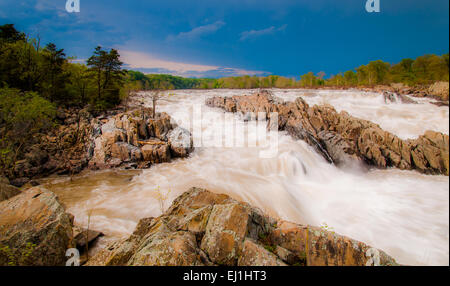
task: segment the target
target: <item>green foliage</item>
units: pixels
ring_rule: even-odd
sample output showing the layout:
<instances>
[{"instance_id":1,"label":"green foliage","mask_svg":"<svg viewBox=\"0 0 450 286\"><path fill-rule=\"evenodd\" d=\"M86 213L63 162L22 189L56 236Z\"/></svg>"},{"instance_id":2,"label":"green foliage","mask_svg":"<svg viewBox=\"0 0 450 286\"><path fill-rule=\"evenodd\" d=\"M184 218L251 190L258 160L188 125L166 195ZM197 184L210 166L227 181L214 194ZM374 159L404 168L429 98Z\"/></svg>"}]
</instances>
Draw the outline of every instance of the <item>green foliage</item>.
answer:
<instances>
[{"instance_id":1,"label":"green foliage","mask_svg":"<svg viewBox=\"0 0 450 286\"><path fill-rule=\"evenodd\" d=\"M122 86L123 77L124 73L121 68L123 64L120 60L120 56L117 50L113 49L109 51L104 51L100 45L95 50L93 55L88 59L87 64L90 74L94 80L96 88L96 95L91 98L91 102L95 107L97 109L103 110L114 106L120 103L120 90Z\"/></svg>"},{"instance_id":2,"label":"green foliage","mask_svg":"<svg viewBox=\"0 0 450 286\"><path fill-rule=\"evenodd\" d=\"M398 63L393 65L379 60L371 62L367 65L360 66L353 71L346 71L343 76L340 74L333 76L326 81L326 84L330 86L346 86L367 85L371 86L379 84L402 83L409 86L427 84L431 84L437 81L449 81L449 55L445 54L441 56L435 55L427 55L421 56L416 59L404 59Z\"/></svg>"},{"instance_id":3,"label":"green foliage","mask_svg":"<svg viewBox=\"0 0 450 286\"><path fill-rule=\"evenodd\" d=\"M0 167L5 172L11 169L19 154L25 144L33 139L37 133L43 132L53 126L53 120L56 113L56 109L54 105L34 92L21 92L16 89L4 88L0 90L0 155Z\"/></svg>"}]
</instances>

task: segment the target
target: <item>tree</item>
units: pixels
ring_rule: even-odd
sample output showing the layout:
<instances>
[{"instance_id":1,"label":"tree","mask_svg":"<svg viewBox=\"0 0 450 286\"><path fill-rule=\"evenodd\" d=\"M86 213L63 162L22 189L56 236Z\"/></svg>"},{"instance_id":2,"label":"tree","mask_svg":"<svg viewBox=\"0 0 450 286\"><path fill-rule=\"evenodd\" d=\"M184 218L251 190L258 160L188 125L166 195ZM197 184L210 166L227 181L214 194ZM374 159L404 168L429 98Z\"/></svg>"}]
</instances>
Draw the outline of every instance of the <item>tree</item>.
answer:
<instances>
[{"instance_id":1,"label":"tree","mask_svg":"<svg viewBox=\"0 0 450 286\"><path fill-rule=\"evenodd\" d=\"M354 71L350 70L344 73L344 81L346 86L355 86L357 83L357 77Z\"/></svg>"},{"instance_id":2,"label":"tree","mask_svg":"<svg viewBox=\"0 0 450 286\"><path fill-rule=\"evenodd\" d=\"M308 72L308 73L301 76L301 78L300 83L302 87L307 87L305 86L314 87L312 86L316 85L316 77L313 72Z\"/></svg>"},{"instance_id":3,"label":"tree","mask_svg":"<svg viewBox=\"0 0 450 286\"><path fill-rule=\"evenodd\" d=\"M99 45L95 50L93 55L88 59L87 64L89 67L95 80L97 88L97 96L94 100L98 107L103 109L116 104L120 103L120 86L124 72L121 67L123 64L120 60L120 56L117 50L112 49L108 52L104 50Z\"/></svg>"},{"instance_id":4,"label":"tree","mask_svg":"<svg viewBox=\"0 0 450 286\"><path fill-rule=\"evenodd\" d=\"M65 83L67 77L63 70L63 66L66 62L65 54L63 49L57 49L55 44L49 43L42 52L42 57L44 61L44 65L46 72L43 81L41 85L42 95L48 98L52 101L55 101L58 93L62 98L64 93ZM61 99L64 101L67 99L63 98Z\"/></svg>"},{"instance_id":5,"label":"tree","mask_svg":"<svg viewBox=\"0 0 450 286\"><path fill-rule=\"evenodd\" d=\"M390 64L384 62L380 60L375 60L377 61L371 61L367 66L369 82L369 85L385 83L385 79L387 74L389 70Z\"/></svg>"},{"instance_id":6,"label":"tree","mask_svg":"<svg viewBox=\"0 0 450 286\"><path fill-rule=\"evenodd\" d=\"M412 66L413 66L414 60L407 58L408 59L403 59L398 63L392 66L390 70L390 80L393 82L408 84L409 85L414 83L415 79L415 77Z\"/></svg>"},{"instance_id":7,"label":"tree","mask_svg":"<svg viewBox=\"0 0 450 286\"><path fill-rule=\"evenodd\" d=\"M367 79L368 77L368 70L367 66L363 65L356 69L357 71L357 75L358 85L363 85L368 83Z\"/></svg>"},{"instance_id":8,"label":"tree","mask_svg":"<svg viewBox=\"0 0 450 286\"><path fill-rule=\"evenodd\" d=\"M72 103L82 106L86 105L89 101L90 96L95 89L95 84L88 69L85 65L77 63L66 63L64 66L64 70L69 74L68 79L66 85L67 92L70 98Z\"/></svg>"},{"instance_id":9,"label":"tree","mask_svg":"<svg viewBox=\"0 0 450 286\"><path fill-rule=\"evenodd\" d=\"M14 24L6 24L1 26L0 27L0 43L5 42L11 43L19 41L25 41L25 34L20 32L15 29Z\"/></svg>"}]
</instances>

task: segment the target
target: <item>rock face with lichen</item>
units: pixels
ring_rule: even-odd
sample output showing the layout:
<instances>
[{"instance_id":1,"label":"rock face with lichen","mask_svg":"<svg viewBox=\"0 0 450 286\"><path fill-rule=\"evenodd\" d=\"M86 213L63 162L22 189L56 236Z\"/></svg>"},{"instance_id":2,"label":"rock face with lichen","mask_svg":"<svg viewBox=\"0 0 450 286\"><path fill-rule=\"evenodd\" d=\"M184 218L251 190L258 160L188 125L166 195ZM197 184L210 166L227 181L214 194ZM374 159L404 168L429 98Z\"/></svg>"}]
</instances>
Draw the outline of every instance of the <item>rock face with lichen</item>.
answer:
<instances>
[{"instance_id":1,"label":"rock face with lichen","mask_svg":"<svg viewBox=\"0 0 450 286\"><path fill-rule=\"evenodd\" d=\"M235 200L226 195L213 193L204 189L192 188L176 199L168 210L158 218L147 218L140 221L132 235L127 239L111 244L89 260L87 265L130 265L187 266L216 265L239 266L330 265L353 265L357 266L374 265L396 265L395 260L380 250L372 248L365 244L323 229L289 222L269 217L260 210L249 205Z\"/></svg>"},{"instance_id":2,"label":"rock face with lichen","mask_svg":"<svg viewBox=\"0 0 450 286\"><path fill-rule=\"evenodd\" d=\"M208 106L221 108L229 112L253 113L264 112L268 115L272 112L278 113L278 129L287 131L294 138L303 140L312 146L330 162L340 165L359 163L363 163L380 168L394 167L407 170L415 170L428 174L442 174L449 175L449 136L440 132L428 131L417 139L403 140L389 132L382 130L380 126L369 121L356 118L343 111L339 113L330 105L310 106L299 96L294 102L282 102L266 92L262 92L247 96L219 97L208 98L206 103Z\"/></svg>"},{"instance_id":3,"label":"rock face with lichen","mask_svg":"<svg viewBox=\"0 0 450 286\"><path fill-rule=\"evenodd\" d=\"M60 266L64 266L67 258L65 256L66 250L72 246L72 226L73 222L71 216L67 214L58 201L56 195L51 192L39 187L26 190L22 193L0 203L0 265Z\"/></svg>"}]
</instances>

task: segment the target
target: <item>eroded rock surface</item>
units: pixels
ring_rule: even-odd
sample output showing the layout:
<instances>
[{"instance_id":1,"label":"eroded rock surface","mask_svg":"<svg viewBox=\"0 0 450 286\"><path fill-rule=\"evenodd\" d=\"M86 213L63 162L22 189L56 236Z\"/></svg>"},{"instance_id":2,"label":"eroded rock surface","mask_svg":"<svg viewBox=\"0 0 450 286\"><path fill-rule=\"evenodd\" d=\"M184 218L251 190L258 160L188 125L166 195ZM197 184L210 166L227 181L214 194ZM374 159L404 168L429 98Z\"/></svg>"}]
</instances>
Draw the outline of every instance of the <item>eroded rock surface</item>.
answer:
<instances>
[{"instance_id":1,"label":"eroded rock surface","mask_svg":"<svg viewBox=\"0 0 450 286\"><path fill-rule=\"evenodd\" d=\"M343 111L339 113L330 105L310 106L300 97L293 102L282 102L266 93L256 93L248 96L218 97L209 98L206 103L208 106L221 108L229 112L255 113L264 111L268 116L272 112L278 112L278 130L285 130L296 139L302 139L312 146L330 162L340 165L359 163L363 162L379 168L396 167L401 169L414 170L428 174L449 174L449 136L438 132L428 131L417 139L403 140L393 134L383 130L376 124L369 121L356 118Z\"/></svg>"},{"instance_id":2,"label":"eroded rock surface","mask_svg":"<svg viewBox=\"0 0 450 286\"><path fill-rule=\"evenodd\" d=\"M161 217L142 219L134 232L128 239L112 243L89 260L87 265L154 265L177 266L183 265L196 266L204 265L253 266L314 265L396 265L396 261L382 251L351 239L322 229L275 219L265 215L262 211L247 204L235 200L226 195L213 193L204 189L192 188L175 200L170 208Z\"/></svg>"},{"instance_id":3,"label":"eroded rock surface","mask_svg":"<svg viewBox=\"0 0 450 286\"><path fill-rule=\"evenodd\" d=\"M7 200L0 203L0 265L20 265L43 266L61 266L65 265L66 259L65 254L67 249L72 247L72 218L65 211L58 201L56 195L51 192L39 187L35 187L27 190Z\"/></svg>"}]
</instances>

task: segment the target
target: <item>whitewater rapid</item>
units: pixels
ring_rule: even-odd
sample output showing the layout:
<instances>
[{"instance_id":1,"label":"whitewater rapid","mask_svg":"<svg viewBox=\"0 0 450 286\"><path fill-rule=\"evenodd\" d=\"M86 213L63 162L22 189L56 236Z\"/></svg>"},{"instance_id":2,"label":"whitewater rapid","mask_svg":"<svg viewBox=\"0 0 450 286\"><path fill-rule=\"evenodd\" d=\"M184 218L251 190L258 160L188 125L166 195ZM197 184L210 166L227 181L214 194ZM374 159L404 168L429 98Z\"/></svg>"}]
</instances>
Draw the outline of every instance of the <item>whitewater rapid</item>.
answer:
<instances>
[{"instance_id":1,"label":"whitewater rapid","mask_svg":"<svg viewBox=\"0 0 450 286\"><path fill-rule=\"evenodd\" d=\"M324 222L336 232L364 242L382 250L392 256L400 263L410 265L449 265L449 180L447 176L430 176L411 171L402 171L395 169L381 170L341 169L329 164L305 142L295 140L283 132L278 133L278 152L275 158L260 158L259 153L267 141L259 137L257 147L241 147L229 148L199 147L187 158L156 165L146 170L114 170L94 172L84 172L71 180L65 177L51 178L45 181L47 187L57 193L69 212L75 215L75 223L86 226L90 214L91 228L104 232L107 236L99 243L104 246L109 240L128 236L141 218L158 216L162 213L157 198L157 189L168 194L165 209L178 196L193 186L206 188L212 191L226 194L260 208L272 216L299 223L321 226ZM309 104L331 103L338 111L344 110L355 116L373 121L385 129L403 138L414 138L429 129L448 133L448 107L438 107L423 99L417 104L385 104L381 94L353 91L320 91L274 90L275 95L285 100L292 100L302 95ZM228 124L247 125L236 115L232 115L232 123L222 110L206 107L204 103L207 97L251 94L250 90L175 90L159 102L157 110L166 112L182 127L191 128L192 106L201 106L203 117L202 131L210 134ZM151 101L147 98L145 103L151 106Z\"/></svg>"}]
</instances>

